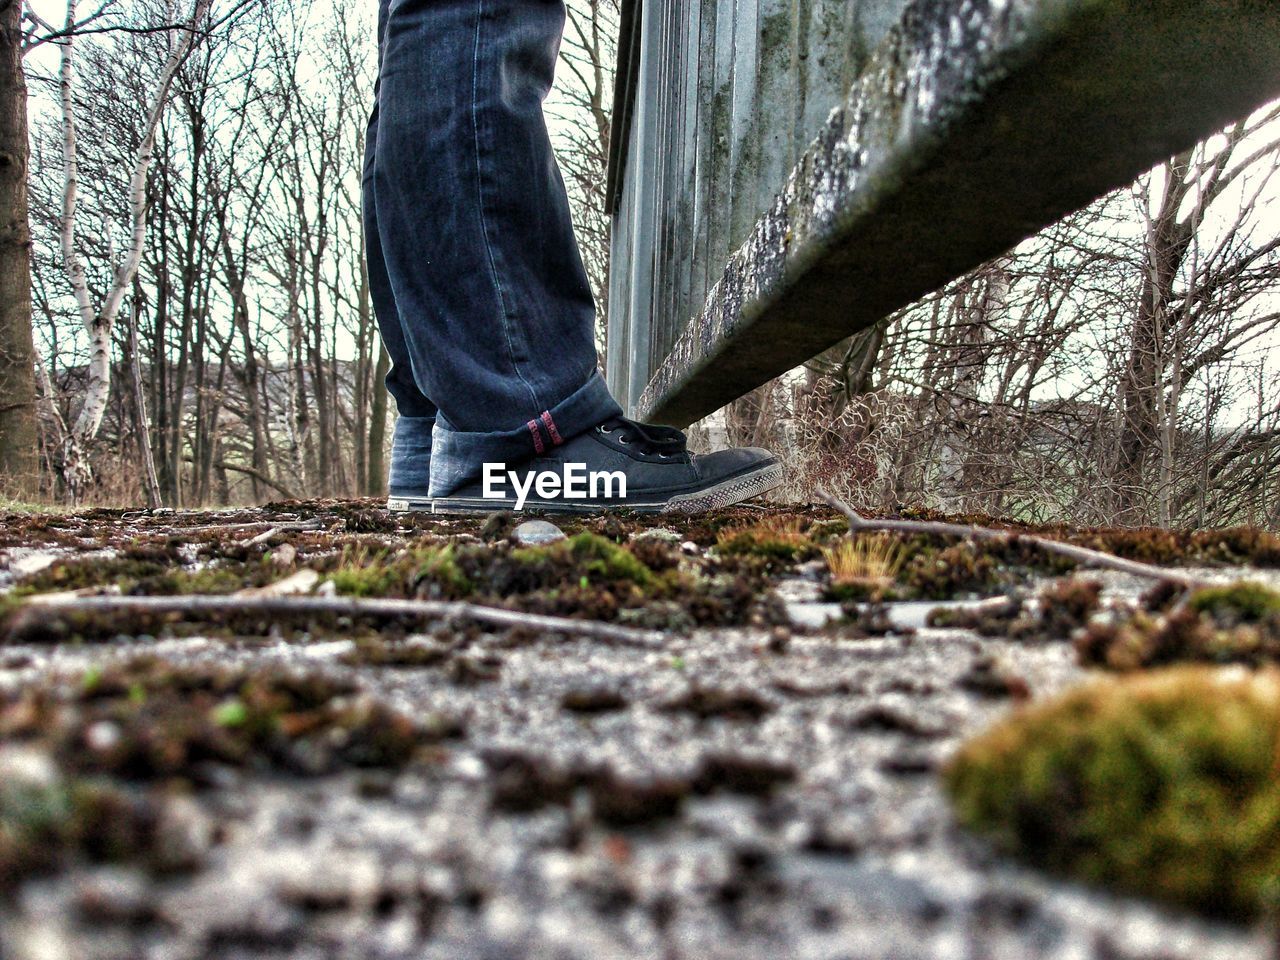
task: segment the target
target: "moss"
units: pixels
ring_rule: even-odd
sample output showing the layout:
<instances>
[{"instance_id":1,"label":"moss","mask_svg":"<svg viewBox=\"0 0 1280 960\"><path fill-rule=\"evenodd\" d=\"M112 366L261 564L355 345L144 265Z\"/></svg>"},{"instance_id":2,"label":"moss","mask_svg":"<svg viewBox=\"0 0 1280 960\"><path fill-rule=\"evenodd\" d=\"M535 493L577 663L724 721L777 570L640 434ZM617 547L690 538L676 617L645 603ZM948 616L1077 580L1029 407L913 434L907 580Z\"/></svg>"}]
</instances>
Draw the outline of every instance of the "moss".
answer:
<instances>
[{"instance_id":1,"label":"moss","mask_svg":"<svg viewBox=\"0 0 1280 960\"><path fill-rule=\"evenodd\" d=\"M824 537L844 527L823 508L731 508L708 515L662 517L674 538L671 544L634 534L652 528L653 519L622 514L557 520L571 540L539 549L522 549L506 540L498 523L489 528L493 543L480 540L485 518L441 518L416 514L397 518L394 532L376 513L376 500L298 501L209 516L113 512L98 519L88 514L22 518L23 545L113 550L116 557L68 560L33 577L26 590L110 586L134 595L224 594L278 579L283 568L314 568L347 596L464 599L532 612L612 620L677 631L697 626L784 622L780 606L769 590L771 578L791 562L748 553L684 552L677 545L687 540L708 548L729 531L757 528L774 536L807 540L820 525ZM247 612L113 613L70 612L52 619L0 609L0 619L7 642L52 643L112 642L132 637L200 635L250 643L269 631L303 639L340 630L344 636L405 625L395 617L306 615L261 616ZM254 536L226 532L237 525L297 521L318 520L317 531L282 531L269 543L250 543ZM802 545L806 557L817 548Z\"/></svg>"},{"instance_id":2,"label":"moss","mask_svg":"<svg viewBox=\"0 0 1280 960\"><path fill-rule=\"evenodd\" d=\"M646 567L657 574L680 566L681 555L678 544L664 541L655 537L641 537L632 541L629 546L631 553Z\"/></svg>"},{"instance_id":3,"label":"moss","mask_svg":"<svg viewBox=\"0 0 1280 960\"><path fill-rule=\"evenodd\" d=\"M96 862L149 861L154 868L164 866L157 854L159 810L150 796L120 788L99 780L76 778L45 783L0 782L0 891L11 889L28 876L51 872L74 858Z\"/></svg>"},{"instance_id":4,"label":"moss","mask_svg":"<svg viewBox=\"0 0 1280 960\"><path fill-rule=\"evenodd\" d=\"M26 601L35 591L28 587L15 587L0 595L0 623L6 622L11 617L17 614L23 607Z\"/></svg>"},{"instance_id":5,"label":"moss","mask_svg":"<svg viewBox=\"0 0 1280 960\"><path fill-rule=\"evenodd\" d=\"M278 574L264 567L257 570L222 566L216 566L194 571L182 570L171 571L138 583L133 592L157 595L209 594L222 595L233 593L248 586L259 586Z\"/></svg>"},{"instance_id":6,"label":"moss","mask_svg":"<svg viewBox=\"0 0 1280 960\"><path fill-rule=\"evenodd\" d=\"M142 656L88 672L77 685L32 686L0 705L0 737L41 741L61 768L81 775L108 775L141 782L178 777L200 782L208 764L282 768L305 773L319 773L354 764L401 766L411 761L425 735L411 719L359 694L352 682L313 671L295 671L274 667L175 666L153 656Z\"/></svg>"},{"instance_id":7,"label":"moss","mask_svg":"<svg viewBox=\"0 0 1280 960\"><path fill-rule=\"evenodd\" d=\"M1206 588L1197 591L1187 598L1187 608L1209 615L1218 625L1226 627L1242 623L1258 623L1280 614L1280 593L1259 583L1246 581L1233 584Z\"/></svg>"},{"instance_id":8,"label":"moss","mask_svg":"<svg viewBox=\"0 0 1280 960\"><path fill-rule=\"evenodd\" d=\"M1068 639L1074 631L1086 626L1090 618L1100 607L1102 584L1099 580L1073 577L1058 582L1046 590L1041 595L1039 622L1034 629L1034 635L1040 639Z\"/></svg>"},{"instance_id":9,"label":"moss","mask_svg":"<svg viewBox=\"0 0 1280 960\"><path fill-rule=\"evenodd\" d=\"M1098 580L1072 577L1054 583L1041 592L1036 604L1027 604L1016 594L999 603L986 603L970 608L940 608L929 613L928 624L934 627L970 629L984 636L1005 638L1022 642L1049 642L1069 639L1079 630L1086 627L1092 615L1099 609L1102 585Z\"/></svg>"},{"instance_id":10,"label":"moss","mask_svg":"<svg viewBox=\"0 0 1280 960\"><path fill-rule=\"evenodd\" d=\"M120 557L108 559L92 558L65 560L23 580L21 586L28 592L68 591L105 587L117 588L124 594L151 595L228 594L244 588L262 585L279 576L279 570L268 563L235 561L220 557L199 569L188 569L174 548L133 545Z\"/></svg>"},{"instance_id":11,"label":"moss","mask_svg":"<svg viewBox=\"0 0 1280 960\"><path fill-rule=\"evenodd\" d=\"M1181 667L1132 677L1103 679L1075 689L1057 700L1020 712L964 746L945 770L945 783L961 823L985 835L1003 849L1045 869L1117 891L1146 896L1211 915L1244 920L1273 907L1280 865L1280 671L1249 673L1205 667Z\"/></svg>"},{"instance_id":12,"label":"moss","mask_svg":"<svg viewBox=\"0 0 1280 960\"><path fill-rule=\"evenodd\" d=\"M370 555L360 551L345 551L341 565L328 576L338 594L361 597L373 596L380 597L403 595L405 576L404 564L395 562L384 553Z\"/></svg>"},{"instance_id":13,"label":"moss","mask_svg":"<svg viewBox=\"0 0 1280 960\"><path fill-rule=\"evenodd\" d=\"M588 577L605 581L628 581L642 587L653 583L653 573L637 557L628 550L604 538L588 532L584 532L564 541L564 545L551 548L567 550Z\"/></svg>"},{"instance_id":14,"label":"moss","mask_svg":"<svg viewBox=\"0 0 1280 960\"><path fill-rule=\"evenodd\" d=\"M995 540L978 543L966 540L939 548L926 537L913 537L904 544L908 558L899 577L908 596L928 599L953 599L959 596L991 595L1025 583L1032 575L1064 575L1074 569L1074 563L1059 556L1047 554L1021 539Z\"/></svg>"},{"instance_id":15,"label":"moss","mask_svg":"<svg viewBox=\"0 0 1280 960\"><path fill-rule=\"evenodd\" d=\"M938 599L950 599L965 593L996 593L1008 580L1000 562L992 553L981 549L971 542L966 541L934 551L925 551L914 554L903 569L902 577L917 596Z\"/></svg>"},{"instance_id":16,"label":"moss","mask_svg":"<svg viewBox=\"0 0 1280 960\"><path fill-rule=\"evenodd\" d=\"M981 514L951 515L931 509L903 509L900 516L910 519L934 520L1007 529L1012 533L1025 531L1115 554L1122 557L1161 565L1202 564L1225 566L1247 563L1264 567L1280 567L1280 536L1252 527L1216 529L1176 530L1160 528L1119 528L1081 527L1064 524L1031 525Z\"/></svg>"},{"instance_id":17,"label":"moss","mask_svg":"<svg viewBox=\"0 0 1280 960\"><path fill-rule=\"evenodd\" d=\"M801 531L802 524L798 519L782 517L748 526L730 528L720 533L717 539L717 549L724 556L748 556L762 558L771 569L806 559L817 554L817 545Z\"/></svg>"},{"instance_id":18,"label":"moss","mask_svg":"<svg viewBox=\"0 0 1280 960\"><path fill-rule=\"evenodd\" d=\"M38 573L23 579L21 584L36 592L67 591L106 585L118 586L125 593L132 592L140 581L162 577L170 572L171 564L163 560L124 558L88 558L58 561Z\"/></svg>"},{"instance_id":19,"label":"moss","mask_svg":"<svg viewBox=\"0 0 1280 960\"><path fill-rule=\"evenodd\" d=\"M433 596L443 596L453 599L458 599L468 596L474 591L473 584L459 566L453 544L439 548L429 549L416 554L417 566L413 576L415 591L420 594L425 592ZM430 589L423 591L423 585L429 585Z\"/></svg>"},{"instance_id":20,"label":"moss","mask_svg":"<svg viewBox=\"0 0 1280 960\"><path fill-rule=\"evenodd\" d=\"M1173 602L1177 595L1166 590L1155 591L1144 600L1144 609L1116 615L1111 621L1092 624L1075 644L1082 663L1123 671L1183 662L1238 663L1254 666L1280 663L1280 594L1258 583L1242 583L1204 588L1190 594L1181 606Z\"/></svg>"},{"instance_id":21,"label":"moss","mask_svg":"<svg viewBox=\"0 0 1280 960\"><path fill-rule=\"evenodd\" d=\"M688 713L702 720L721 718L757 722L774 710L774 705L755 691L747 689L725 689L694 684L683 694L661 705L661 711L672 713Z\"/></svg>"},{"instance_id":22,"label":"moss","mask_svg":"<svg viewBox=\"0 0 1280 960\"><path fill-rule=\"evenodd\" d=\"M427 667L442 665L450 659L451 652L442 645L414 640L390 641L382 637L375 636L358 639L354 650L340 658L344 664L355 666Z\"/></svg>"}]
</instances>

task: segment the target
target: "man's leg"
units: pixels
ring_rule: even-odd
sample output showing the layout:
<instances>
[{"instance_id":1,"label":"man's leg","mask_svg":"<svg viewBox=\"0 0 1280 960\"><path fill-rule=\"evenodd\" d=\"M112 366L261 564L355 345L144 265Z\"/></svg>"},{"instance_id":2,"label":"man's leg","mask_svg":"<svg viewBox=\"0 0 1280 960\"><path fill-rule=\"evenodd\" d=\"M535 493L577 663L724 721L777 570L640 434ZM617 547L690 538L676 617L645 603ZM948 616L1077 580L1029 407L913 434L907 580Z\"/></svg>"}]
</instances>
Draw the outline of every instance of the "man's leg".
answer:
<instances>
[{"instance_id":1,"label":"man's leg","mask_svg":"<svg viewBox=\"0 0 1280 960\"><path fill-rule=\"evenodd\" d=\"M362 208L367 267L371 297L382 340L391 360L391 367L386 379L386 387L396 402L398 415L394 430L388 484L392 494L425 496L429 491L432 433L438 409L417 386L408 349L384 260L379 230L373 170L378 132L380 82L375 79L374 102L367 129L362 179ZM380 73L389 0L380 0L378 19L378 64Z\"/></svg>"},{"instance_id":2,"label":"man's leg","mask_svg":"<svg viewBox=\"0 0 1280 960\"><path fill-rule=\"evenodd\" d=\"M390 0L382 52L377 139L373 169L378 235L415 382L440 407L432 463L432 494L445 494L478 475L484 462L520 462L571 439L621 412L597 372L592 294L574 237L566 194L545 127L541 104L551 85L564 19L562 0Z\"/></svg>"},{"instance_id":3,"label":"man's leg","mask_svg":"<svg viewBox=\"0 0 1280 960\"><path fill-rule=\"evenodd\" d=\"M373 178L379 240L414 379L421 393L439 405L431 456L430 508L437 512L533 507L548 510L594 510L622 506L641 511L697 511L734 503L780 484L781 466L766 450L740 449L694 457L679 430L626 421L596 369L593 302L574 237L567 199L543 120L542 103L551 85L564 18L563 0L389 0L383 44ZM482 472L487 464L516 467L507 476L525 495L490 494ZM427 506L393 492L393 510ZM563 475L563 490L546 480Z\"/></svg>"}]
</instances>

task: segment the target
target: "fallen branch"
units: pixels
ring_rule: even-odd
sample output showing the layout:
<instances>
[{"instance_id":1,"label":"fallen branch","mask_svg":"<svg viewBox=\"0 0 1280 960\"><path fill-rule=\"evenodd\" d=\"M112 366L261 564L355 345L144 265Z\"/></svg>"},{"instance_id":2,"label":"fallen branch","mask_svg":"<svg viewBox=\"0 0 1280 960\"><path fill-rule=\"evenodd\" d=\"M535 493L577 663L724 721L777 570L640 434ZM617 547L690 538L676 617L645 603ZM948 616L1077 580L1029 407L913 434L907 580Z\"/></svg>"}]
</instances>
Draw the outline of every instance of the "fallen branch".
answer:
<instances>
[{"instance_id":1,"label":"fallen branch","mask_svg":"<svg viewBox=\"0 0 1280 960\"><path fill-rule=\"evenodd\" d=\"M174 535L210 532L215 531L229 533L253 530L263 530L266 534L246 542L252 544L269 538L277 533L290 532L318 531L326 528L320 520L292 521L278 521L264 520L221 524L207 524L189 527L173 527Z\"/></svg>"},{"instance_id":2,"label":"fallen branch","mask_svg":"<svg viewBox=\"0 0 1280 960\"><path fill-rule=\"evenodd\" d=\"M1099 566L1150 579L1173 581L1191 587L1204 586L1207 581L1189 574L1119 557L1100 551L1022 532L1003 531L974 525L965 525L934 521L922 521L864 518L848 505L819 487L816 492L823 501L847 518L850 537L860 532L882 531L956 537L990 541L1007 541L1022 540L1046 552L1061 555L1083 565Z\"/></svg>"},{"instance_id":3,"label":"fallen branch","mask_svg":"<svg viewBox=\"0 0 1280 960\"><path fill-rule=\"evenodd\" d=\"M541 630L648 649L660 648L664 642L660 633L609 624L514 611L462 602L377 598L298 596L189 595L181 596L95 596L70 599L65 594L43 601L39 595L27 599L25 612L36 613L44 619L65 615L95 612L179 613L184 615L219 614L229 615L256 614L281 617L318 614L339 616L417 619L428 621L455 619L501 627Z\"/></svg>"}]
</instances>

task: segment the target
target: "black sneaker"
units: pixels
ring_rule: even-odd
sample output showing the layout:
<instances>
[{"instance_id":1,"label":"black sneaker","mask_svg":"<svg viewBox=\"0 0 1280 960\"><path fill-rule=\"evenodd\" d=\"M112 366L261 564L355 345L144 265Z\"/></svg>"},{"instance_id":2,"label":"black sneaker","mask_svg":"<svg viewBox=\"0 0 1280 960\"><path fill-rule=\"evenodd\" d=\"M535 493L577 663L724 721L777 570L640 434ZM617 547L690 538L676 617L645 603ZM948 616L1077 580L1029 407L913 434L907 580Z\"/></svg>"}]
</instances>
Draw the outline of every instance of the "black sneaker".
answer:
<instances>
[{"instance_id":1,"label":"black sneaker","mask_svg":"<svg viewBox=\"0 0 1280 960\"><path fill-rule=\"evenodd\" d=\"M532 460L516 465L488 464L482 477L449 494L423 503L407 500L388 502L392 510L426 510L448 514L509 510L530 510L551 513L594 513L611 509L626 509L642 513L680 512L695 513L733 504L775 488L782 483L781 464L770 452L759 448L736 448L705 455L689 454L684 433L672 427L644 424L618 416Z\"/></svg>"}]
</instances>

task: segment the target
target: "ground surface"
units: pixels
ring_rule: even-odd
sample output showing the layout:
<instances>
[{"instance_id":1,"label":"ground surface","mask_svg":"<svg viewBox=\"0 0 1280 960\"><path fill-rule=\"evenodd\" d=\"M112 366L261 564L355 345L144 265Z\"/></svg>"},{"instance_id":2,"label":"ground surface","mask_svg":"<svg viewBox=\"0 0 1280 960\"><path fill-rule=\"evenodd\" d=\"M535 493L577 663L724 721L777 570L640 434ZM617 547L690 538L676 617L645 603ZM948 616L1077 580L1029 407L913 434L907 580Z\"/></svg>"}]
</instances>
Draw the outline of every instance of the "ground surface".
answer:
<instances>
[{"instance_id":1,"label":"ground surface","mask_svg":"<svg viewBox=\"0 0 1280 960\"><path fill-rule=\"evenodd\" d=\"M0 956L22 958L188 957L691 958L1266 958L1265 936L1064 884L1006 861L954 826L937 773L957 744L1024 699L1048 696L1083 677L1067 635L1020 642L924 626L930 593L956 600L1033 590L1064 569L1017 565L1033 553L931 557L899 600L873 616L823 600L828 573L817 549L842 533L829 512L739 509L707 520L576 522L645 561L639 572L599 553L549 569L512 547L510 524L388 517L370 503L298 503L230 513L119 512L4 518L0 558L7 590L227 594L312 570L352 593L443 598L572 617L586 614L639 629L634 642L452 621L180 615L74 620L11 618L0 654L0 782L46 784L65 775L114 784L147 809L145 841L106 852L54 831L68 852L18 855L0 820L0 867L8 841L14 877L0 879ZM294 672L328 679L345 718L350 703L373 703L414 719L422 741L411 755L392 746L371 759L318 718L327 706L278 712L300 738L289 748L259 737L244 752L215 738L251 730L255 700L233 684L192 679L242 667L246 676ZM1269 543L1057 531L1076 540L1158 560L1273 565ZM179 749L146 723L176 725L155 670L187 670L183 698L215 720ZM765 523L791 548L748 550L733 534ZM1139 582L1118 574L1100 576L1110 596L1137 593ZM110 698L116 670L126 677L118 702Z\"/></svg>"}]
</instances>

